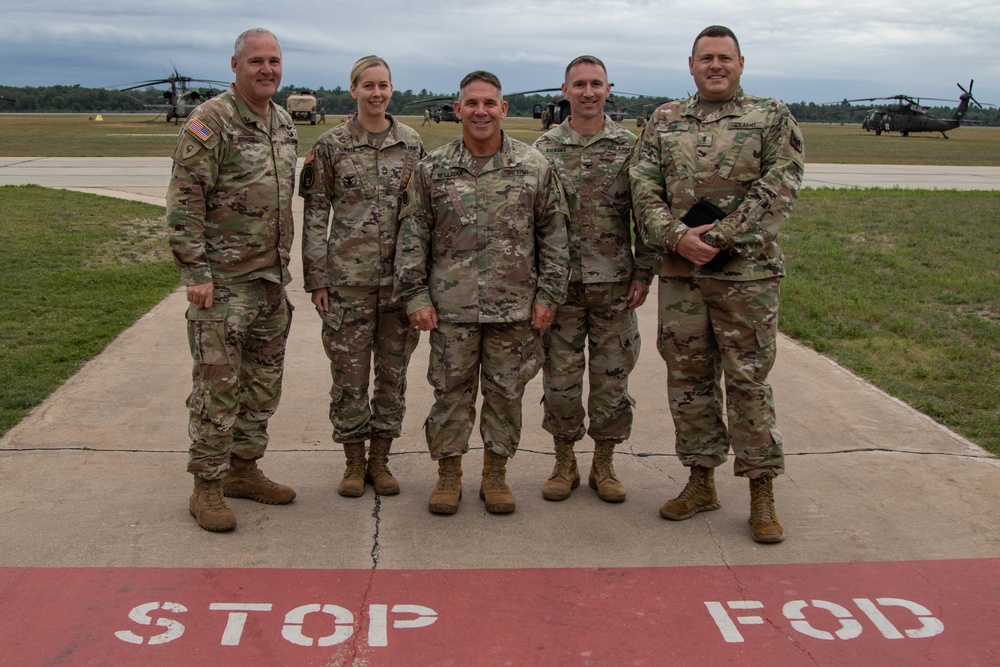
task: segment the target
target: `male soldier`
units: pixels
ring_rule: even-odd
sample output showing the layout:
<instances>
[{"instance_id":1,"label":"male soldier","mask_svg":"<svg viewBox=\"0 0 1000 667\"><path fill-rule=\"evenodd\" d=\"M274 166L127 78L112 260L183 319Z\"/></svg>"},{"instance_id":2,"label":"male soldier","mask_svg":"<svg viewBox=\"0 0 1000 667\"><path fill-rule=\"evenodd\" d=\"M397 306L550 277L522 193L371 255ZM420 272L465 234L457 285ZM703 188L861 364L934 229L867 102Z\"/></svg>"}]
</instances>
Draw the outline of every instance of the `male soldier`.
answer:
<instances>
[{"instance_id":1,"label":"male soldier","mask_svg":"<svg viewBox=\"0 0 1000 667\"><path fill-rule=\"evenodd\" d=\"M281 83L281 47L273 34L260 28L246 31L237 38L231 64L236 80L227 91L194 109L179 138L167 198L167 214L172 252L188 296L188 339L194 362L192 392L187 401L191 444L187 469L194 475L194 491L188 507L200 526L210 532L235 529L236 519L222 496L249 498L262 503L283 504L295 499L292 488L272 482L256 467L268 444L267 424L279 402L286 341L292 314L284 287L290 280L288 265L293 234L292 203L298 139L292 118L270 99Z\"/></svg>"},{"instance_id":2,"label":"male soldier","mask_svg":"<svg viewBox=\"0 0 1000 667\"><path fill-rule=\"evenodd\" d=\"M423 112L423 121L421 125L422 126L431 124L431 119L430 110L428 107L424 107Z\"/></svg>"},{"instance_id":3,"label":"male soldier","mask_svg":"<svg viewBox=\"0 0 1000 667\"><path fill-rule=\"evenodd\" d=\"M508 113L498 78L489 72L475 71L463 78L454 110L462 125L462 137L432 152L417 166L404 197L395 267L395 293L406 301L411 323L418 329L431 331L428 379L434 388L435 402L424 426L432 459L439 462L439 477L429 500L429 511L438 514L455 514L461 497L461 457L467 452L475 418L475 397L481 374L484 399L479 429L484 443L484 463L480 496L490 513L511 513L516 502L505 480L506 461L518 448L521 426L521 403L525 385L537 373L541 360L541 332L552 323L557 305L565 299L568 276L568 259L565 204L554 170L537 151L501 132L500 122Z\"/></svg>"},{"instance_id":4,"label":"male soldier","mask_svg":"<svg viewBox=\"0 0 1000 667\"><path fill-rule=\"evenodd\" d=\"M554 436L556 464L542 491L546 500L565 500L581 481L573 447L587 433L595 440L595 450L588 483L605 502L622 502L627 495L611 463L615 446L629 437L632 423L632 402L627 390L627 379L639 355L639 332L634 310L645 301L656 256L639 241L633 262L631 227L631 205L627 165L636 136L603 113L610 90L605 65L595 56L583 55L572 60L566 69L562 92L570 104L571 116L539 138L534 145L552 164L564 190L570 215L568 228L571 276L566 302L558 308L554 322L545 335L543 428ZM583 377L588 356L590 389L586 413L590 418L589 429L584 426Z\"/></svg>"},{"instance_id":5,"label":"male soldier","mask_svg":"<svg viewBox=\"0 0 1000 667\"><path fill-rule=\"evenodd\" d=\"M772 479L784 471L782 437L775 425L773 399L767 377L775 359L780 278L784 275L784 257L776 239L798 196L803 170L803 144L797 123L782 102L746 95L739 84L745 61L731 29L712 25L697 36L688 65L698 90L696 96L659 107L642 134L630 168L634 208L642 240L661 253L659 296L659 352L668 365L668 397L676 432L676 450L682 464L690 468L690 479L681 493L659 510L666 519L681 520L720 506L714 486L714 468L724 463L730 444L736 456L735 475L750 478L752 538L759 543L781 542L785 533L774 509ZM718 270L706 266L720 252L732 257ZM728 431L722 415L723 399L727 402ZM720 385L720 372L725 375L725 394ZM715 223L695 222L695 215Z\"/></svg>"}]
</instances>

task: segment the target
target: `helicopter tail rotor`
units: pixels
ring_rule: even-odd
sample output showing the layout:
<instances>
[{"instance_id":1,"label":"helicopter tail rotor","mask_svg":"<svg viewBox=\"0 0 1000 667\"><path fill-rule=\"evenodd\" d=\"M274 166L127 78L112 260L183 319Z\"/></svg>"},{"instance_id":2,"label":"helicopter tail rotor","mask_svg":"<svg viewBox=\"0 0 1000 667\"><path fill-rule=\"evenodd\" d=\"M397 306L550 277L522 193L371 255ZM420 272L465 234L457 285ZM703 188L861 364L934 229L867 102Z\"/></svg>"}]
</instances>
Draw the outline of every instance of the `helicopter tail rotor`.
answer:
<instances>
[{"instance_id":1,"label":"helicopter tail rotor","mask_svg":"<svg viewBox=\"0 0 1000 667\"><path fill-rule=\"evenodd\" d=\"M967 90L960 84L956 84L962 91L964 96L968 96L968 100L975 104L975 105L981 109L983 108L983 105L977 100L973 97L972 92L974 80L970 80L969 86Z\"/></svg>"}]
</instances>

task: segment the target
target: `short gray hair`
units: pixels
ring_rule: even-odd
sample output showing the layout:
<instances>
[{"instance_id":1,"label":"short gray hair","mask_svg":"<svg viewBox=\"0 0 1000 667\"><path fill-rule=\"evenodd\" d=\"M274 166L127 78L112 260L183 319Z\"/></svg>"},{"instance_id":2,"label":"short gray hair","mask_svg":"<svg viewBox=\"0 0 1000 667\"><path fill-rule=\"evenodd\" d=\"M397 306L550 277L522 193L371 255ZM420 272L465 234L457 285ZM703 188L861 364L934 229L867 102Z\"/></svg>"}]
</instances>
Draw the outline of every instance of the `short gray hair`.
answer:
<instances>
[{"instance_id":1,"label":"short gray hair","mask_svg":"<svg viewBox=\"0 0 1000 667\"><path fill-rule=\"evenodd\" d=\"M263 28L252 28L241 33L235 41L233 57L239 60L244 49L246 40L251 37L268 36L278 42L277 37L271 32Z\"/></svg>"}]
</instances>

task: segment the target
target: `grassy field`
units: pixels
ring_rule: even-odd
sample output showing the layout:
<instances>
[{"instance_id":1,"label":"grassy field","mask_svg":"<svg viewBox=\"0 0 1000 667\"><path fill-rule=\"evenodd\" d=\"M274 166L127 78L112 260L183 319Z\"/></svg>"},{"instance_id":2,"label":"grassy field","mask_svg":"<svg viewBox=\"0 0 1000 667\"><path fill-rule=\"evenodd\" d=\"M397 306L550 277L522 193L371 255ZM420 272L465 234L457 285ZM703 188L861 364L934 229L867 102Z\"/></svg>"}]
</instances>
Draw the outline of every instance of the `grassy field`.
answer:
<instances>
[{"instance_id":1,"label":"grassy field","mask_svg":"<svg viewBox=\"0 0 1000 667\"><path fill-rule=\"evenodd\" d=\"M130 114L105 115L101 122L84 115L20 115L0 114L0 157L92 157L169 156L174 148L178 127L152 115ZM864 132L859 125L803 124L807 162L836 163L914 164L1000 166L1000 128L962 127L949 133L950 138L945 140L938 134L916 134L906 138ZM422 127L419 117L401 117L402 121L420 132L426 147L431 150L460 136L460 126L454 123L441 123ZM540 121L526 118L507 118L503 126L513 136L531 144L541 133ZM299 124L300 154L304 155L321 133L344 118L330 116L326 125ZM627 126L635 132L634 121L628 121Z\"/></svg>"},{"instance_id":2,"label":"grassy field","mask_svg":"<svg viewBox=\"0 0 1000 667\"><path fill-rule=\"evenodd\" d=\"M0 246L0 265L5 267L0 295L0 433L5 432L121 332L163 298L180 282L168 253L162 207L92 195L32 186L0 186L0 198L3 202L3 242Z\"/></svg>"},{"instance_id":3,"label":"grassy field","mask_svg":"<svg viewBox=\"0 0 1000 667\"><path fill-rule=\"evenodd\" d=\"M831 357L874 384L992 451L1000 455L1000 245L990 240L1000 211L1000 192L974 192L898 190L825 190L805 190L781 236L790 275L782 284L781 330Z\"/></svg>"}]
</instances>

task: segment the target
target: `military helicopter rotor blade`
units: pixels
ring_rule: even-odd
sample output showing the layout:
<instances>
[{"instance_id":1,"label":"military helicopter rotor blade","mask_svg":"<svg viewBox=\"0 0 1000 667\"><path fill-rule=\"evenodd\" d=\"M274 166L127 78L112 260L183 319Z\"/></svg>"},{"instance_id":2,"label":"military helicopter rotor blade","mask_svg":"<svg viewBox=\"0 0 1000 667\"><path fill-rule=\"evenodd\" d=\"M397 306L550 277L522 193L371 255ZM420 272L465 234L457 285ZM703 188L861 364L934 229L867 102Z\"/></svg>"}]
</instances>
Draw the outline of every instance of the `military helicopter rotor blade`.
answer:
<instances>
[{"instance_id":1,"label":"military helicopter rotor blade","mask_svg":"<svg viewBox=\"0 0 1000 667\"><path fill-rule=\"evenodd\" d=\"M509 94L511 96L516 96L533 94L537 93L558 92L562 92L560 87L555 88L540 89L536 90L522 91Z\"/></svg>"},{"instance_id":2,"label":"military helicopter rotor blade","mask_svg":"<svg viewBox=\"0 0 1000 667\"><path fill-rule=\"evenodd\" d=\"M457 99L457 95L451 95L449 96L441 96L429 98L418 99L408 103L404 106L413 106L421 104L434 102L445 101L453 101Z\"/></svg>"},{"instance_id":3,"label":"military helicopter rotor blade","mask_svg":"<svg viewBox=\"0 0 1000 667\"><path fill-rule=\"evenodd\" d=\"M152 80L141 82L137 82L125 84L119 84L106 87L108 88L124 91L164 84L171 83L171 79L161 79L157 80Z\"/></svg>"}]
</instances>

